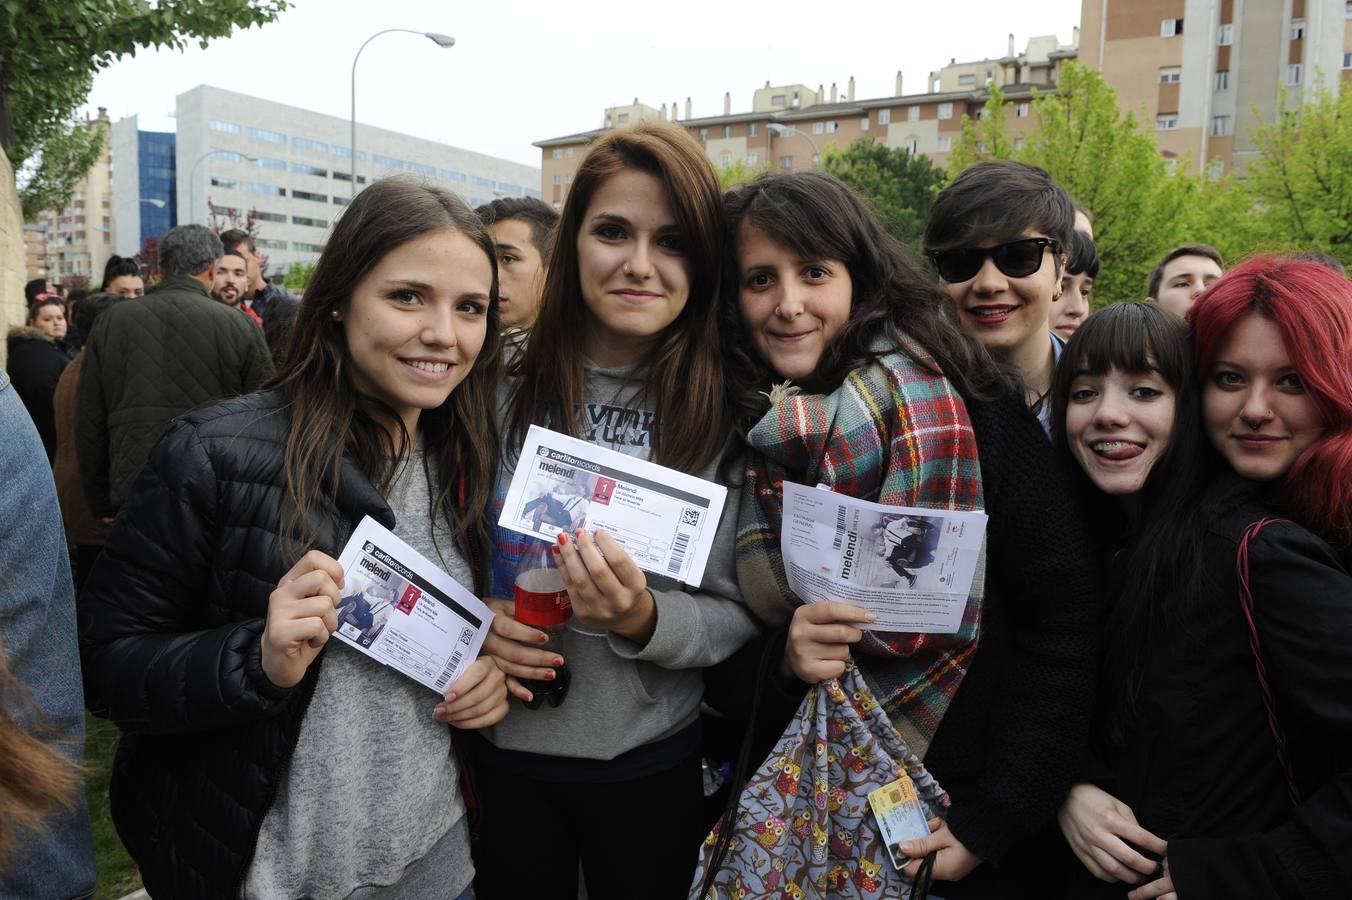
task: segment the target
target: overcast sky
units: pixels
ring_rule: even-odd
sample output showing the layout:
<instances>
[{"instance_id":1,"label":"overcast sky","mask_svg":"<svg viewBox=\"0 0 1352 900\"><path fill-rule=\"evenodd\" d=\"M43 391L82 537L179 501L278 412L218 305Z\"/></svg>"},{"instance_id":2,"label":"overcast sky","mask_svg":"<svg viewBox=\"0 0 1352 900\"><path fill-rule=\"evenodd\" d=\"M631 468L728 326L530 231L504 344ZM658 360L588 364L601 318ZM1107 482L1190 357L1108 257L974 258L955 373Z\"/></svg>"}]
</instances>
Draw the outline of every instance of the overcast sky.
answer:
<instances>
[{"instance_id":1,"label":"overcast sky","mask_svg":"<svg viewBox=\"0 0 1352 900\"><path fill-rule=\"evenodd\" d=\"M298 0L272 24L180 52L142 50L96 75L88 107L106 106L113 120L137 113L144 130L173 130L174 96L204 83L345 118L349 116L351 59L363 40L383 28L400 27L451 34L457 45L446 51L421 36L395 33L376 38L362 54L357 74L357 120L539 167L540 152L531 142L599 127L604 108L638 100L655 107L691 98L695 117L721 114L724 92L730 90L733 112L749 111L754 90L766 83L839 84L842 95L850 75L856 78L856 99L893 95L896 71L903 71L905 94L924 92L928 73L951 61L1003 56L1011 31L1021 52L1030 36L1054 34L1067 43L1079 21L1079 0L822 0L814 3L689 0L682 2L447 2L443 0Z\"/></svg>"}]
</instances>

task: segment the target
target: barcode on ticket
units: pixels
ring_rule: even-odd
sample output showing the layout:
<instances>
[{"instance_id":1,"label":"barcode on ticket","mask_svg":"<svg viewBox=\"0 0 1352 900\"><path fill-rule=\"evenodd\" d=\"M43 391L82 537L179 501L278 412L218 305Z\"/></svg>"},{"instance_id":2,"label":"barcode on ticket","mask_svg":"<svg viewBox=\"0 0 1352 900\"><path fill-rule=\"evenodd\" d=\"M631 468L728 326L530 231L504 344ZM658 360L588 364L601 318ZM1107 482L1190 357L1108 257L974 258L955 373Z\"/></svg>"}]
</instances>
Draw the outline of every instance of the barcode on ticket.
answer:
<instances>
[{"instance_id":1,"label":"barcode on ticket","mask_svg":"<svg viewBox=\"0 0 1352 900\"><path fill-rule=\"evenodd\" d=\"M435 683L436 690L443 690L452 673L453 673L463 657L462 652L457 649L451 657L444 671Z\"/></svg>"},{"instance_id":2,"label":"barcode on ticket","mask_svg":"<svg viewBox=\"0 0 1352 900\"><path fill-rule=\"evenodd\" d=\"M675 538L668 567L668 573L672 575L678 575L683 565L690 540L690 534L683 532L678 532Z\"/></svg>"},{"instance_id":3,"label":"barcode on ticket","mask_svg":"<svg viewBox=\"0 0 1352 900\"><path fill-rule=\"evenodd\" d=\"M841 549L846 530L846 507L840 506L837 512L836 531L833 543L833 549L837 550Z\"/></svg>"}]
</instances>

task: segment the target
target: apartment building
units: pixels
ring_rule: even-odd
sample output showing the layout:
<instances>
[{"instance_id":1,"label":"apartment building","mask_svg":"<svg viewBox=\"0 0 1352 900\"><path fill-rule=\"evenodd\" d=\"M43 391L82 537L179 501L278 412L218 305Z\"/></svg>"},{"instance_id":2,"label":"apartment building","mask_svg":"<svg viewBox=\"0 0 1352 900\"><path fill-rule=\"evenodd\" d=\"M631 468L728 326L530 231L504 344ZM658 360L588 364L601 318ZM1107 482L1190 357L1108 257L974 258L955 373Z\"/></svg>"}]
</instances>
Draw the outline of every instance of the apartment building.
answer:
<instances>
[{"instance_id":1,"label":"apartment building","mask_svg":"<svg viewBox=\"0 0 1352 900\"><path fill-rule=\"evenodd\" d=\"M926 93L906 95L901 72L897 73L893 95L857 100L852 76L841 90L838 84L813 88L802 84L766 85L753 91L751 110L734 114L730 94L725 94L721 115L694 117L690 99L654 107L638 102L604 110L600 128L535 142L542 152L542 192L545 200L560 208L588 146L607 131L644 121L672 121L686 128L703 146L714 166L726 168L739 164L755 169L773 168L789 171L813 168L827 148L842 148L864 136L926 156L941 166L961 134L963 115L978 116L988 97L988 85L998 85L1004 91L1009 132L1016 138L1031 125L1030 107L1034 89L1054 89L1061 63L1076 56L1077 34L1070 44L1063 44L1054 36L1032 37L1023 52L1016 53L1012 34L1005 57L951 64L929 74Z\"/></svg>"},{"instance_id":2,"label":"apartment building","mask_svg":"<svg viewBox=\"0 0 1352 900\"><path fill-rule=\"evenodd\" d=\"M350 147L350 121L202 84L176 98L176 127L169 170L154 162L156 150L165 146L148 132L138 132L133 118L115 124L115 143L115 151L117 209L127 217L118 234L119 252L134 253L154 230L146 222L148 199L167 200L173 212L171 223L245 221L252 215L258 226L260 250L269 257L271 272L283 271L293 263L314 263L322 249L333 219L359 187L387 174L410 173L445 186L474 207L500 196L539 196L540 171L534 167L425 139L358 123L356 159ZM169 174L173 189L145 183L146 173L157 179Z\"/></svg>"},{"instance_id":3,"label":"apartment building","mask_svg":"<svg viewBox=\"0 0 1352 900\"><path fill-rule=\"evenodd\" d=\"M1080 60L1087 66L1100 70L1126 109L1134 110L1155 129L1158 144L1165 154L1207 167L1214 176L1234 167L1240 170L1257 152L1251 135L1258 124L1274 120L1283 87L1295 104L1326 89L1336 92L1352 75L1352 3L1345 0L1082 0Z\"/></svg>"},{"instance_id":4,"label":"apartment building","mask_svg":"<svg viewBox=\"0 0 1352 900\"><path fill-rule=\"evenodd\" d=\"M103 131L103 144L99 157L84 179L77 183L68 205L60 210L43 210L24 226L27 279L45 278L58 283L75 276L84 276L97 288L107 259L113 252L114 216L112 205L112 184L110 122L105 108L99 107L96 116L86 116L87 127Z\"/></svg>"}]
</instances>

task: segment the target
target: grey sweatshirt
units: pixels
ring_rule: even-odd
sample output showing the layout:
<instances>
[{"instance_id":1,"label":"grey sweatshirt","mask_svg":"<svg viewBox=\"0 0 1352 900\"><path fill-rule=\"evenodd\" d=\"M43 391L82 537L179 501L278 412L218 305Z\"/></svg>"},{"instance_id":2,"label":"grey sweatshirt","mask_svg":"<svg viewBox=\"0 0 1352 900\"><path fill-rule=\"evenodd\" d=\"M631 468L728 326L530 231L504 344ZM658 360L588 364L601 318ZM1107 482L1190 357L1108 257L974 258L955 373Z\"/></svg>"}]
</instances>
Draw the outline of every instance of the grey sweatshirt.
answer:
<instances>
[{"instance_id":1,"label":"grey sweatshirt","mask_svg":"<svg viewBox=\"0 0 1352 900\"><path fill-rule=\"evenodd\" d=\"M516 705L502 722L483 733L498 748L555 756L604 760L677 733L697 719L702 693L702 669L729 656L757 633L757 626L742 603L737 589L734 550L740 490L730 489L701 585L696 588L650 573L644 573L658 609L655 631L646 645L586 626L573 618L560 649L571 671L571 686L560 707L528 710ZM646 460L650 455L655 412L627 408L640 386L626 383L630 367L605 368L587 363L587 398L579 438ZM496 595L510 597L515 564L513 544L520 544L513 534L498 528L494 562ZM512 475L516 448L507 448L495 497L499 509ZM696 476L718 481L717 460ZM710 436L721 443L728 436Z\"/></svg>"}]
</instances>

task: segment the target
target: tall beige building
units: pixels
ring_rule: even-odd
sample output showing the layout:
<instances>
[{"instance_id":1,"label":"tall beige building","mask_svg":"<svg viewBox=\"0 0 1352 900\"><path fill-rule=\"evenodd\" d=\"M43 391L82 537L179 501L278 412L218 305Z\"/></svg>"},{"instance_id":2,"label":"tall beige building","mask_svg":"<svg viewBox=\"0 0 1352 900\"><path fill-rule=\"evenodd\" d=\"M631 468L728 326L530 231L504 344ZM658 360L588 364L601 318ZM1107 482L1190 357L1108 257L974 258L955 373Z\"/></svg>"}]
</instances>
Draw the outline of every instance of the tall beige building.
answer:
<instances>
[{"instance_id":1,"label":"tall beige building","mask_svg":"<svg viewBox=\"0 0 1352 900\"><path fill-rule=\"evenodd\" d=\"M43 210L24 227L29 279L43 277L57 283L76 275L88 277L92 288L97 288L107 260L113 251L114 226L112 203L112 175L110 121L105 108L100 107L96 116L87 118L88 128L103 130L103 143L99 158L85 178L78 183L67 206L60 210Z\"/></svg>"},{"instance_id":2,"label":"tall beige building","mask_svg":"<svg viewBox=\"0 0 1352 900\"><path fill-rule=\"evenodd\" d=\"M1008 130L1017 142L1032 123L1030 112L1034 90L1053 90L1063 61L1076 58L1076 41L1063 45L1055 36L1033 37L1020 53L1011 34L1005 56L969 62L951 61L949 65L930 73L923 93L905 94L900 71L891 95L856 100L854 78L827 87L800 84L766 85L753 91L750 111L733 113L731 95L725 94L721 115L695 117L690 99L656 107L638 102L604 110L599 128L535 142L542 152L542 199L560 208L588 146L609 130L648 121L671 121L686 128L701 144L716 167L727 168L740 164L755 170L770 168L789 171L813 168L827 148L843 148L859 138L874 138L890 147L906 149L942 165L961 134L963 116L980 116L991 84L1003 89Z\"/></svg>"},{"instance_id":3,"label":"tall beige building","mask_svg":"<svg viewBox=\"0 0 1352 900\"><path fill-rule=\"evenodd\" d=\"M1252 135L1256 125L1274 120L1283 85L1294 103L1317 95L1324 88L1335 92L1352 74L1352 3L1345 0L1082 0L1080 58L1088 67L1100 70L1117 93L1123 107L1137 112L1154 131L1162 152L1195 165L1206 165L1213 174L1244 166L1256 153Z\"/></svg>"}]
</instances>

